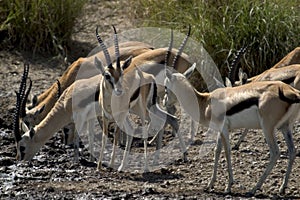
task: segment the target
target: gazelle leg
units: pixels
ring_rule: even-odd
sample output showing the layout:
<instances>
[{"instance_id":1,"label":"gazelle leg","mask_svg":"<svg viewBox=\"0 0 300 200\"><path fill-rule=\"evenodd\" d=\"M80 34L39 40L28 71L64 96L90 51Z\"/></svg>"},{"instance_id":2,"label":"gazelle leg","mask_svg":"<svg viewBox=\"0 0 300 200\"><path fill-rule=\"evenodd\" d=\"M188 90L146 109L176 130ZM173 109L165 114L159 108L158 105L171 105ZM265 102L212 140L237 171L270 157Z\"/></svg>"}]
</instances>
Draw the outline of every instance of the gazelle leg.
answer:
<instances>
[{"instance_id":1,"label":"gazelle leg","mask_svg":"<svg viewBox=\"0 0 300 200\"><path fill-rule=\"evenodd\" d=\"M229 133L227 129L225 129L224 128L223 133L222 135L221 133L222 143L224 146L225 154L227 162L228 174L228 184L225 190L225 193L229 193L231 192L231 188L234 180L233 177L232 167L231 160L231 150L229 138Z\"/></svg>"},{"instance_id":2,"label":"gazelle leg","mask_svg":"<svg viewBox=\"0 0 300 200\"><path fill-rule=\"evenodd\" d=\"M127 115L126 120L126 122L123 127L124 127L125 131L123 134L126 134L127 137L126 142L125 150L123 156L123 160L122 158L121 164L118 169L119 172L124 170L126 168L128 161L128 156L130 152L131 145L132 143L133 137L132 135L134 131L131 126L130 121Z\"/></svg>"},{"instance_id":3,"label":"gazelle leg","mask_svg":"<svg viewBox=\"0 0 300 200\"><path fill-rule=\"evenodd\" d=\"M156 165L158 164L158 162L160 155L160 151L162 147L163 132L165 131L161 130L160 130L157 137L156 142L156 151L154 157L153 164Z\"/></svg>"},{"instance_id":4,"label":"gazelle leg","mask_svg":"<svg viewBox=\"0 0 300 200\"><path fill-rule=\"evenodd\" d=\"M192 143L194 142L194 138L197 132L198 126L197 127L197 122L195 122L195 121L191 119L191 123L190 132L191 135L190 140L189 142Z\"/></svg>"},{"instance_id":5,"label":"gazelle leg","mask_svg":"<svg viewBox=\"0 0 300 200\"><path fill-rule=\"evenodd\" d=\"M208 185L208 190L211 190L212 189L214 184L216 180L217 171L218 163L220 156L222 148L221 134L219 131L216 143L214 158L214 164L213 173L210 181Z\"/></svg>"},{"instance_id":6,"label":"gazelle leg","mask_svg":"<svg viewBox=\"0 0 300 200\"><path fill-rule=\"evenodd\" d=\"M249 131L249 129L244 129L244 131L243 131L241 136L240 137L238 141L232 149L235 150L239 150L239 147L242 141L244 141L244 140L246 136Z\"/></svg>"},{"instance_id":7,"label":"gazelle leg","mask_svg":"<svg viewBox=\"0 0 300 200\"><path fill-rule=\"evenodd\" d=\"M102 163L104 151L105 148L107 143L108 131L108 121L104 119L103 120L102 136L102 144L99 157L97 166L97 170L101 170L102 166Z\"/></svg>"},{"instance_id":8,"label":"gazelle leg","mask_svg":"<svg viewBox=\"0 0 300 200\"><path fill-rule=\"evenodd\" d=\"M119 141L120 133L121 132L119 127L117 125L114 132L114 134L113 147L111 156L110 165L109 163L110 168L113 168L114 167L115 155L116 149Z\"/></svg>"},{"instance_id":9,"label":"gazelle leg","mask_svg":"<svg viewBox=\"0 0 300 200\"><path fill-rule=\"evenodd\" d=\"M89 148L90 158L89 158L91 162L94 162L95 161L94 154L94 134L95 120L93 119L87 121L88 132L89 138L88 137L89 143Z\"/></svg>"},{"instance_id":10,"label":"gazelle leg","mask_svg":"<svg viewBox=\"0 0 300 200\"><path fill-rule=\"evenodd\" d=\"M76 129L74 129L74 162L79 162L79 135Z\"/></svg>"},{"instance_id":11,"label":"gazelle leg","mask_svg":"<svg viewBox=\"0 0 300 200\"><path fill-rule=\"evenodd\" d=\"M279 190L280 194L284 194L288 183L289 176L292 170L292 166L294 162L296 156L296 152L295 147L293 142L292 133L289 127L285 127L287 128L282 129L282 132L284 136L285 141L287 145L288 149L289 158L287 170L285 175L284 180Z\"/></svg>"},{"instance_id":12,"label":"gazelle leg","mask_svg":"<svg viewBox=\"0 0 300 200\"><path fill-rule=\"evenodd\" d=\"M123 157L123 159L120 166L119 165L118 171L122 171L126 168L128 161L128 157L130 150L132 142L133 136L131 134L127 134L127 137L125 149Z\"/></svg>"},{"instance_id":13,"label":"gazelle leg","mask_svg":"<svg viewBox=\"0 0 300 200\"><path fill-rule=\"evenodd\" d=\"M262 126L263 132L267 143L269 147L270 153L270 161L267 166L264 172L255 186L248 194L249 195L254 195L258 188L259 189L260 189L265 180L270 173L277 161L280 156L279 148L274 134L274 130L273 128L269 128Z\"/></svg>"}]
</instances>

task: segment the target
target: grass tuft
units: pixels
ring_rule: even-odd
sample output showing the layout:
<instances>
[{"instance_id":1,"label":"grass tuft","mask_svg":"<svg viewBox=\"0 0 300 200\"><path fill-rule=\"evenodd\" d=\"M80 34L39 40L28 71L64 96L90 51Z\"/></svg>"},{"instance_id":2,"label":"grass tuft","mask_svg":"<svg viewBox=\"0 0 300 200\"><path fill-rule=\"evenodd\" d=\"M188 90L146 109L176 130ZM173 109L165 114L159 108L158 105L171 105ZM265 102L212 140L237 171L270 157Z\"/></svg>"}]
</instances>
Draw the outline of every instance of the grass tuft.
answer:
<instances>
[{"instance_id":1,"label":"grass tuft","mask_svg":"<svg viewBox=\"0 0 300 200\"><path fill-rule=\"evenodd\" d=\"M76 22L75 20L81 13L85 0L25 0L0 0L0 34L2 37L2 42L7 42L11 45L16 46L22 49L28 50L32 49L34 53L37 52L44 52L57 53L62 47L62 45L66 44L70 39L73 28Z\"/></svg>"}]
</instances>

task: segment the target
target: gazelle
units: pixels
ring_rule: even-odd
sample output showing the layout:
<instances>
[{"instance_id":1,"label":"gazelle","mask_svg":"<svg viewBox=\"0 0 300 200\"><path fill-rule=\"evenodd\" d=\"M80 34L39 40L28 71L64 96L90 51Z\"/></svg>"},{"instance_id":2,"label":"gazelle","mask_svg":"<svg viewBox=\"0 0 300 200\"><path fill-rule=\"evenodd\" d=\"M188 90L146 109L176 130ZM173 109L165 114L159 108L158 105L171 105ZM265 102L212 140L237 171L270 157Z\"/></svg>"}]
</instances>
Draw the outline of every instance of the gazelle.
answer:
<instances>
[{"instance_id":1,"label":"gazelle","mask_svg":"<svg viewBox=\"0 0 300 200\"><path fill-rule=\"evenodd\" d=\"M74 117L83 117L79 120L75 120L82 123L78 127L79 132L85 122L90 119L94 119L100 113L90 113L91 110L98 110L93 108L99 106L95 102L95 95L100 91L95 91L100 88L98 86L102 76L100 75L88 79L84 79L76 81L63 92L60 97L51 110L43 120L37 125L32 128L22 135L21 135L18 123L19 119L21 103L21 99L24 97L21 92L17 93L17 99L15 115L14 120L14 132L16 140L17 152L17 160L25 160L29 161L46 142L46 141L50 139L56 131L68 124L72 122ZM21 81L20 91L24 91L26 86L24 80ZM96 86L90 86L94 83ZM94 94L92 95L85 95L87 94Z\"/></svg>"},{"instance_id":2,"label":"gazelle","mask_svg":"<svg viewBox=\"0 0 300 200\"><path fill-rule=\"evenodd\" d=\"M259 179L257 183L249 193L251 196L260 188L275 165L280 155L279 148L274 133L275 129L281 129L288 147L289 159L287 170L282 184L280 188L280 193L284 193L292 168L293 163L296 155L292 137L292 126L298 115L300 99L300 92L294 88L280 81L272 81L254 82L244 85L231 88L220 88L208 93L201 93L197 91L190 85L186 79L193 70L192 68L183 74L177 73L173 73L166 69L167 76L165 82L168 89L173 91L181 103L182 107L196 120L201 124L205 125L218 132L217 144L215 150L215 157L213 173L210 181L208 185L208 189L212 188L216 180L217 168L222 146L224 146L228 169L229 180L225 192L231 192L231 188L233 183L233 176L231 162L231 150L229 140L229 130L239 128L245 128L262 129L270 151L270 161L262 175ZM195 111L195 107L191 106L190 99L195 95L198 101L199 112Z\"/></svg>"},{"instance_id":3,"label":"gazelle","mask_svg":"<svg viewBox=\"0 0 300 200\"><path fill-rule=\"evenodd\" d=\"M99 98L100 106L102 106L103 126L103 137L104 139L107 131L107 125L109 121L114 120L121 128L125 128L127 135L127 141L122 163L118 170L121 171L126 167L128 155L132 140L132 136L128 132L129 126L126 127L127 114L129 109L141 117L142 124L144 127L146 117L151 119L149 130L155 133L161 129L161 125L156 127L157 122L153 123L154 119L159 121L163 118L176 129L178 129L177 123L174 117L165 112L160 109L154 100L149 105L149 98L152 98L151 93L156 94L156 84L153 82L158 80L157 77L165 74L163 64L167 62L171 63L169 58L173 58L174 66L180 66L184 69L187 69L190 64L188 60L181 56L182 51L187 39L186 37L179 51L172 50L169 54L167 61L165 60L168 51L168 48L155 49L128 60L124 62L122 66L117 61L117 66L113 67L112 65L105 68L99 68L104 77L100 85L101 88ZM147 133L143 128L143 133L145 156L145 166L144 170L148 171L147 154ZM99 158L98 169L100 169L104 148L107 140L103 139L102 147ZM99 42L103 49L106 49L103 43L96 29L96 34ZM157 87L158 94L164 91L164 87ZM95 59L96 66L102 66L100 61L96 58ZM179 136L184 153L186 150L182 140L179 134ZM118 46L116 31L114 27L115 35L115 45ZM113 147L111 165L113 165L114 155L114 149ZM109 59L111 55L107 54L106 58L108 63L110 63Z\"/></svg>"},{"instance_id":4,"label":"gazelle","mask_svg":"<svg viewBox=\"0 0 300 200\"><path fill-rule=\"evenodd\" d=\"M230 75L229 78L226 78L226 86L232 87L232 83L234 86L252 82L261 81L282 81L290 85L299 90L300 88L299 81L300 75L299 77L300 68L298 64L300 64L300 47L297 47L281 60L271 68L267 70L260 74L250 78L248 78L247 74L243 72L241 68L239 69L238 74L239 80L237 81L234 80L235 73L233 72L231 77ZM234 149L238 150L241 143L244 139L248 133L248 129L245 129L242 133L238 141L233 148ZM236 71L236 65L235 65L230 68L230 72L234 71Z\"/></svg>"}]
</instances>

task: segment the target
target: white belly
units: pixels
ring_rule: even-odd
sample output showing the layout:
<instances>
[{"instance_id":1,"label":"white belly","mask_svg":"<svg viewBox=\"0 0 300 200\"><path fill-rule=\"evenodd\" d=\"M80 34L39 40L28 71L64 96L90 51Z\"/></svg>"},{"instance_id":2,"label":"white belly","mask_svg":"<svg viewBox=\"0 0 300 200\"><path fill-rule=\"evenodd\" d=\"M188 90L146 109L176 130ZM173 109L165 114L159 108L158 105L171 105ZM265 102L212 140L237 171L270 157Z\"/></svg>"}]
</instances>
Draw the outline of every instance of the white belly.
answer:
<instances>
[{"instance_id":1,"label":"white belly","mask_svg":"<svg viewBox=\"0 0 300 200\"><path fill-rule=\"evenodd\" d=\"M226 118L226 122L228 126L229 129L243 128L252 129L259 129L261 128L259 118L258 110L257 106L253 106L249 108L230 116L227 116Z\"/></svg>"}]
</instances>

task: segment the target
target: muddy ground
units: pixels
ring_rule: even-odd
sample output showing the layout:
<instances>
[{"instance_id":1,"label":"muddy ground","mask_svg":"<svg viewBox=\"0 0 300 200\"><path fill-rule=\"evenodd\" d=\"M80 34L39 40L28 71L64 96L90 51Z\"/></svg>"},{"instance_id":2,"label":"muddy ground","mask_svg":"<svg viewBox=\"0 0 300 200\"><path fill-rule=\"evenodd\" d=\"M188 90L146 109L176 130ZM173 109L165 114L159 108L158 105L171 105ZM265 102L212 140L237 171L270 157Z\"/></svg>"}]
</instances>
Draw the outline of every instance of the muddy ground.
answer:
<instances>
[{"instance_id":1,"label":"muddy ground","mask_svg":"<svg viewBox=\"0 0 300 200\"><path fill-rule=\"evenodd\" d=\"M239 150L232 150L232 160L235 182L232 188L232 194L223 194L227 181L226 161L223 154L219 166L218 176L214 191L208 193L205 189L211 176L213 164L213 153L214 139L208 140L203 135L204 130L200 128L193 144L189 145L188 161L184 163L180 156L174 156L171 162L167 165L159 167L149 173L142 173L131 170L124 172L118 172L114 169L108 169L104 167L103 171L96 171L96 164L89 161L89 155L86 142L82 144L79 164L73 161L73 148L62 143L62 134L58 133L41 149L31 163L21 163L15 161L15 151L14 140L11 127L12 123L12 114L15 101L14 91L18 88L23 69L23 61L31 62L30 76L33 81L33 89L36 94L40 93L50 86L63 71L65 67L61 58L42 55L33 55L29 52L22 52L9 47L0 51L0 158L0 199L99 199L103 198L114 199L199 199L207 198L222 199L241 199L246 198L245 193L253 187L264 170L269 158L268 148L260 131L251 131L246 138ZM111 30L110 24L118 24L118 30L134 27L133 22L129 21L126 13L128 8L118 1L90 1L85 7L85 11L74 34L69 54L69 63L75 60L80 56L86 56L89 51L97 45L94 36L95 23L100 26L101 34L105 36L109 35ZM287 148L281 135L278 132L278 143L280 147L281 155L276 165L260 191L258 191L254 198L265 199L275 198L300 199L300 162L298 153L289 181L285 196L279 196L278 191L287 167ZM299 126L295 126L294 142L297 148L300 143ZM231 136L232 145L236 142L239 136L239 132L235 132ZM181 126L187 130L185 132L188 136L188 122L184 119ZM139 151L141 145L137 141L133 151ZM166 133L165 140L173 140L169 133ZM209 149L202 150L208 144ZM110 153L105 153L107 158Z\"/></svg>"}]
</instances>

